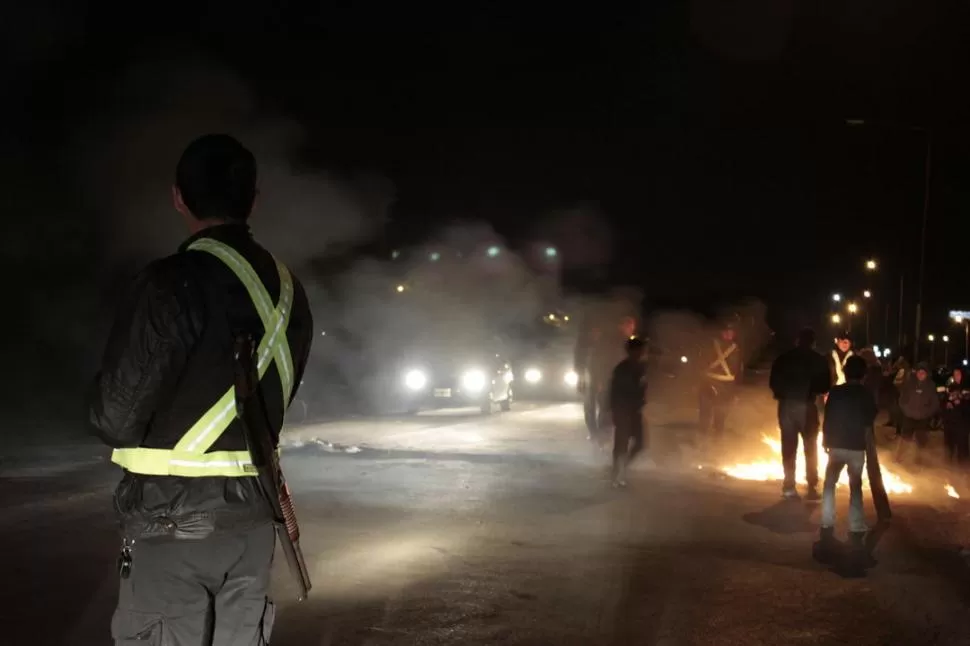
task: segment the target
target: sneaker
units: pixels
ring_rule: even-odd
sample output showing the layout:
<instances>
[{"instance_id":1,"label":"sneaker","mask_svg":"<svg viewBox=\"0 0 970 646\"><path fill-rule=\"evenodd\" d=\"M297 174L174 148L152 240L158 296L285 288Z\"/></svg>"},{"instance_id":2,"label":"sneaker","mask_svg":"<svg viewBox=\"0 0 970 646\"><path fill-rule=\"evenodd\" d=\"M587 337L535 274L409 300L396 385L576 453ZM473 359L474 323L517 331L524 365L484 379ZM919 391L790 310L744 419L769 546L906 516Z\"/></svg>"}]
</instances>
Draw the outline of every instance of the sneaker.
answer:
<instances>
[{"instance_id":1,"label":"sneaker","mask_svg":"<svg viewBox=\"0 0 970 646\"><path fill-rule=\"evenodd\" d=\"M822 499L816 487L808 487L805 498L808 501L818 501Z\"/></svg>"},{"instance_id":2,"label":"sneaker","mask_svg":"<svg viewBox=\"0 0 970 646\"><path fill-rule=\"evenodd\" d=\"M787 500L799 500L800 497L796 489L792 488L785 488L782 492L782 497Z\"/></svg>"}]
</instances>

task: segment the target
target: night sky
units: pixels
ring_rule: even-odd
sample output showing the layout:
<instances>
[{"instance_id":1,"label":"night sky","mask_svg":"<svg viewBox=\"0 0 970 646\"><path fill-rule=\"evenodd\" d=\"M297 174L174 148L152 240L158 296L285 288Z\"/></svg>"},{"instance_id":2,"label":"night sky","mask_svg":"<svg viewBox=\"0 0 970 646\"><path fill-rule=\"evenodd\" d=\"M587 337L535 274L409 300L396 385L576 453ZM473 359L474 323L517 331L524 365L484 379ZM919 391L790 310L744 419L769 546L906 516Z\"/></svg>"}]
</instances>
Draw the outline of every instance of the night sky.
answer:
<instances>
[{"instance_id":1,"label":"night sky","mask_svg":"<svg viewBox=\"0 0 970 646\"><path fill-rule=\"evenodd\" d=\"M6 222L8 256L15 240L45 238L46 268L103 252L97 228L71 209L71 192L59 191L69 160L64 143L91 121L124 114L133 95L118 98L112 90L134 63L176 59L224 66L246 82L259 110L283 115L301 124L300 164L340 175L377 172L393 181L396 196L387 230L391 240L417 240L441 222L457 217L490 222L514 248L543 235L543 213L582 206L600 214L614 236L610 281L642 285L652 304L703 307L712 300L757 295L792 320L825 311L830 292L857 293L867 286L896 305L900 272L906 275L907 318L911 320L923 198L925 135L910 126L931 127L934 146L928 238L924 329L943 329L946 309L970 306L965 277L970 137L965 70L970 59L970 6L960 1L795 2L791 0L697 0L692 3L644 3L638 13L532 13L519 6L422 10L403 4L354 3L354 10L295 4L284 10L228 2L84 7L66 13L39 2L2 10L8 82L5 135L8 200L26 216ZM861 268L870 255L880 260L880 274L867 281ZM864 127L846 125L846 118L868 120ZM18 262L38 261L21 248Z\"/></svg>"}]
</instances>

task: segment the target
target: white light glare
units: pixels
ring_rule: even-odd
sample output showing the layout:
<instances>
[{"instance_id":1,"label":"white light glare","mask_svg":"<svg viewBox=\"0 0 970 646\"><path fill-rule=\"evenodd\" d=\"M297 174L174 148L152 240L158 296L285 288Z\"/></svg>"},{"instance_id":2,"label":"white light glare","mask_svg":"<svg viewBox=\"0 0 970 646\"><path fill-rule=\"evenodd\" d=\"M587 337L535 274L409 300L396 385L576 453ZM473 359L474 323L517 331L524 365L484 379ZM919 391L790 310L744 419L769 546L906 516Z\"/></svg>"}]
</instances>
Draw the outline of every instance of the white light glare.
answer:
<instances>
[{"instance_id":1,"label":"white light glare","mask_svg":"<svg viewBox=\"0 0 970 646\"><path fill-rule=\"evenodd\" d=\"M480 370L468 370L462 377L462 384L464 389L471 391L480 391L485 387L487 379L484 373Z\"/></svg>"},{"instance_id":2,"label":"white light glare","mask_svg":"<svg viewBox=\"0 0 970 646\"><path fill-rule=\"evenodd\" d=\"M578 374L574 371L568 371L564 376L564 380L567 385L571 386L575 386L578 384L579 378Z\"/></svg>"},{"instance_id":3,"label":"white light glare","mask_svg":"<svg viewBox=\"0 0 970 646\"><path fill-rule=\"evenodd\" d=\"M421 370L410 370L405 376L405 385L412 390L421 390L427 383L427 377Z\"/></svg>"},{"instance_id":4,"label":"white light glare","mask_svg":"<svg viewBox=\"0 0 970 646\"><path fill-rule=\"evenodd\" d=\"M538 369L534 368L530 368L526 370L524 376L526 381L533 384L538 383L541 379L541 373Z\"/></svg>"},{"instance_id":5,"label":"white light glare","mask_svg":"<svg viewBox=\"0 0 970 646\"><path fill-rule=\"evenodd\" d=\"M681 356L680 361L685 364L688 363L688 357L686 356Z\"/></svg>"}]
</instances>

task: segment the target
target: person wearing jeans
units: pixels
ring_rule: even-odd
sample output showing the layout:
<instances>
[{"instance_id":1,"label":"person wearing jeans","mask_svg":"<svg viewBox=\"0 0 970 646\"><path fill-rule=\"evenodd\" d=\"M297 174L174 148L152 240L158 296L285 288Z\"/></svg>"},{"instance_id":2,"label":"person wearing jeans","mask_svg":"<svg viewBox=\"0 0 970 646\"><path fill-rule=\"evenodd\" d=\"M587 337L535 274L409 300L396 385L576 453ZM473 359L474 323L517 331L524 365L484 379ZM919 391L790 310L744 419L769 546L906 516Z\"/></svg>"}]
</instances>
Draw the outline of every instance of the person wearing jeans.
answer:
<instances>
[{"instance_id":1,"label":"person wearing jeans","mask_svg":"<svg viewBox=\"0 0 970 646\"><path fill-rule=\"evenodd\" d=\"M864 539L867 530L863 506L862 476L873 425L878 410L870 394L862 383L867 369L864 359L854 356L848 358L844 367L845 383L835 387L830 391L826 404L823 427L823 442L828 458L822 497L822 512L820 540L817 546L817 556L824 561L831 559L836 547L834 536L836 487L843 471L848 470L850 494L850 539L855 555L864 555Z\"/></svg>"},{"instance_id":2,"label":"person wearing jeans","mask_svg":"<svg viewBox=\"0 0 970 646\"><path fill-rule=\"evenodd\" d=\"M824 357L815 351L815 335L813 330L805 328L800 332L796 342L796 347L780 355L772 365L769 384L775 398L778 402L778 420L781 433L782 459L785 476L781 495L787 499L798 499L795 483L796 475L795 471L799 440L801 437L805 455L807 494L809 500L818 500L818 481L817 444L819 421L816 400L831 388L829 368Z\"/></svg>"}]
</instances>

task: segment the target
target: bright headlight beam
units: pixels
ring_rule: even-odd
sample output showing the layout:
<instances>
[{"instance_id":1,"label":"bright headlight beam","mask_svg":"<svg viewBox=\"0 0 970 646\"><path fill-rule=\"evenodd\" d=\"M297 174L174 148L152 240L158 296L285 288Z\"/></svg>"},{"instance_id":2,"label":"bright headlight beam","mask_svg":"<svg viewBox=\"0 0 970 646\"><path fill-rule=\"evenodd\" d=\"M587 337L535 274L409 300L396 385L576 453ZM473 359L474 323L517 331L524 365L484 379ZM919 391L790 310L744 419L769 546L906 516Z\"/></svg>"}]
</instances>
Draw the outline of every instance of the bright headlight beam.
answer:
<instances>
[{"instance_id":1,"label":"bright headlight beam","mask_svg":"<svg viewBox=\"0 0 970 646\"><path fill-rule=\"evenodd\" d=\"M471 391L480 391L485 387L487 379L485 373L480 370L474 369L465 372L462 377L462 385L464 389Z\"/></svg>"},{"instance_id":2,"label":"bright headlight beam","mask_svg":"<svg viewBox=\"0 0 970 646\"><path fill-rule=\"evenodd\" d=\"M564 376L564 381L567 385L571 386L575 386L578 384L579 378L578 374L574 371L567 371Z\"/></svg>"},{"instance_id":3,"label":"bright headlight beam","mask_svg":"<svg viewBox=\"0 0 970 646\"><path fill-rule=\"evenodd\" d=\"M530 368L525 371L524 375L525 379L529 383L538 383L541 379L542 376L540 371L535 368Z\"/></svg>"},{"instance_id":4,"label":"bright headlight beam","mask_svg":"<svg viewBox=\"0 0 970 646\"><path fill-rule=\"evenodd\" d=\"M427 383L427 377L422 371L414 369L406 373L405 378L405 385L412 390L419 390L425 387Z\"/></svg>"}]
</instances>

